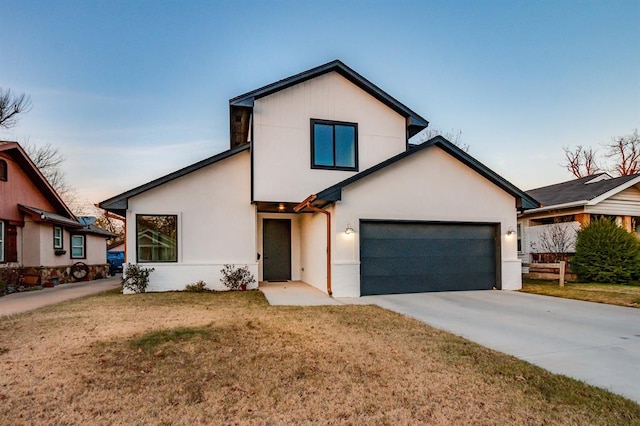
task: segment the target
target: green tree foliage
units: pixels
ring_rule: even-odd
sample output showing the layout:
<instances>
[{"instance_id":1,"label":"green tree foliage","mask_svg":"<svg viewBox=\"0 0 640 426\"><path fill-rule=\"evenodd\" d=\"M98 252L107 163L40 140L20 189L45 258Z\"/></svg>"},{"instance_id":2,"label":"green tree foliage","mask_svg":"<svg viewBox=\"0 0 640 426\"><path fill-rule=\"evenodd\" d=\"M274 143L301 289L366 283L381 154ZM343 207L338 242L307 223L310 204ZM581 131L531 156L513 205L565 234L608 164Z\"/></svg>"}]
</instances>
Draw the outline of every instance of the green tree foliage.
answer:
<instances>
[{"instance_id":1,"label":"green tree foliage","mask_svg":"<svg viewBox=\"0 0 640 426\"><path fill-rule=\"evenodd\" d=\"M587 282L610 283L627 283L637 278L640 272L640 243L636 237L617 225L611 219L601 218L591 222L588 226L578 232L576 243L576 254L572 261L572 269L577 273L580 280Z\"/></svg>"}]
</instances>

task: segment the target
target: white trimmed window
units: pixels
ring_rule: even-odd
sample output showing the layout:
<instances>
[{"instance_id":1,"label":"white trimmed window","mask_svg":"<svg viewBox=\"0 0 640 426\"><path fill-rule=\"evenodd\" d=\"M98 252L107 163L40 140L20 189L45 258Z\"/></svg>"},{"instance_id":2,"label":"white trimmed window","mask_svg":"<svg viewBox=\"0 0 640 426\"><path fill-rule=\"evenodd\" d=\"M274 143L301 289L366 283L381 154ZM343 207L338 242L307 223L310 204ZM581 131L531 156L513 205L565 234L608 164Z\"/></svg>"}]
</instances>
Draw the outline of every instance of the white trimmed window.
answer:
<instances>
[{"instance_id":1,"label":"white trimmed window","mask_svg":"<svg viewBox=\"0 0 640 426\"><path fill-rule=\"evenodd\" d=\"M82 258L82 259L86 257L85 252L85 235L71 235L71 258Z\"/></svg>"},{"instance_id":2,"label":"white trimmed window","mask_svg":"<svg viewBox=\"0 0 640 426\"><path fill-rule=\"evenodd\" d=\"M54 249L62 249L63 247L63 232L61 227L55 226L54 225L53 232L53 245Z\"/></svg>"}]
</instances>

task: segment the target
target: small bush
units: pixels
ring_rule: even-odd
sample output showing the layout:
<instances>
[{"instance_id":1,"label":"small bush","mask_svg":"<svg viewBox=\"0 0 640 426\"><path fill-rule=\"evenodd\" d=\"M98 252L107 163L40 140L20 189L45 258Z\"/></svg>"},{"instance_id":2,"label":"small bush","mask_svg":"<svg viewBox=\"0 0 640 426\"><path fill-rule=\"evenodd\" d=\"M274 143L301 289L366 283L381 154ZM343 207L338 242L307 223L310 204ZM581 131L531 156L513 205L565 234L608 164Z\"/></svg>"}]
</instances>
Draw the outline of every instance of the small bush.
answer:
<instances>
[{"instance_id":1,"label":"small bush","mask_svg":"<svg viewBox=\"0 0 640 426\"><path fill-rule=\"evenodd\" d=\"M145 293L149 283L149 274L154 271L154 268L148 268L142 267L136 264L127 264L126 268L123 275L122 282L123 288L138 293Z\"/></svg>"},{"instance_id":2,"label":"small bush","mask_svg":"<svg viewBox=\"0 0 640 426\"><path fill-rule=\"evenodd\" d=\"M228 264L225 264L221 270L222 275L221 282L227 287L232 290L246 289L247 286L256 282L253 276L246 265L241 268Z\"/></svg>"},{"instance_id":3,"label":"small bush","mask_svg":"<svg viewBox=\"0 0 640 426\"><path fill-rule=\"evenodd\" d=\"M576 254L572 261L572 268L577 274L581 281L603 283L628 283L638 278L640 271L640 243L634 236L615 224L612 220L602 218L592 221L589 225L578 232L576 243Z\"/></svg>"},{"instance_id":4,"label":"small bush","mask_svg":"<svg viewBox=\"0 0 640 426\"><path fill-rule=\"evenodd\" d=\"M186 293L187 292L194 292L198 293L205 292L211 291L210 290L206 288L206 284L204 281L200 280L195 283L188 284L185 288Z\"/></svg>"}]
</instances>

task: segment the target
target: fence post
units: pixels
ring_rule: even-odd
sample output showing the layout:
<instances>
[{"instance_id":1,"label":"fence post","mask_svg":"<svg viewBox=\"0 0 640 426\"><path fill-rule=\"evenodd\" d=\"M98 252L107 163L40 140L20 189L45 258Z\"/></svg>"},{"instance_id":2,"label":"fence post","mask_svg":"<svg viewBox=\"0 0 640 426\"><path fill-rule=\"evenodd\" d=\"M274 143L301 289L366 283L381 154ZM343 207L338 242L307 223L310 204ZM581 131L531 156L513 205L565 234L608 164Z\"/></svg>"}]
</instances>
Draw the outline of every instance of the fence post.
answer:
<instances>
[{"instance_id":1,"label":"fence post","mask_svg":"<svg viewBox=\"0 0 640 426\"><path fill-rule=\"evenodd\" d=\"M564 261L560 261L559 264L559 283L560 287L564 287L565 281L565 266L566 262Z\"/></svg>"}]
</instances>

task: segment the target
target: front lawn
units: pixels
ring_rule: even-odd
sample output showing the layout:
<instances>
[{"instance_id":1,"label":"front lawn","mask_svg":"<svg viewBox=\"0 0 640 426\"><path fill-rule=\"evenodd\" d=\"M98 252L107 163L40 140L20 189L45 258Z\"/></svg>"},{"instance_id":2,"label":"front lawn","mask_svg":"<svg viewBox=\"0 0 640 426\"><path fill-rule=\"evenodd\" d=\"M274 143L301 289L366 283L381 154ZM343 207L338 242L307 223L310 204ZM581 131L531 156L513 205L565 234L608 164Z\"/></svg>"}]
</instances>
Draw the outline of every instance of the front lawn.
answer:
<instances>
[{"instance_id":1,"label":"front lawn","mask_svg":"<svg viewBox=\"0 0 640 426\"><path fill-rule=\"evenodd\" d=\"M534 280L531 279L527 280L523 280L523 287L521 291L529 293L559 297L602 303L631 307L640 308L640 286L636 285L607 284L585 283L565 283L565 287L560 287L558 281Z\"/></svg>"},{"instance_id":2,"label":"front lawn","mask_svg":"<svg viewBox=\"0 0 640 426\"><path fill-rule=\"evenodd\" d=\"M0 423L20 424L482 424L640 424L640 406L624 398L542 369L375 306L269 307L260 291L217 293L173 293L121 296L115 291L0 320Z\"/></svg>"}]
</instances>

